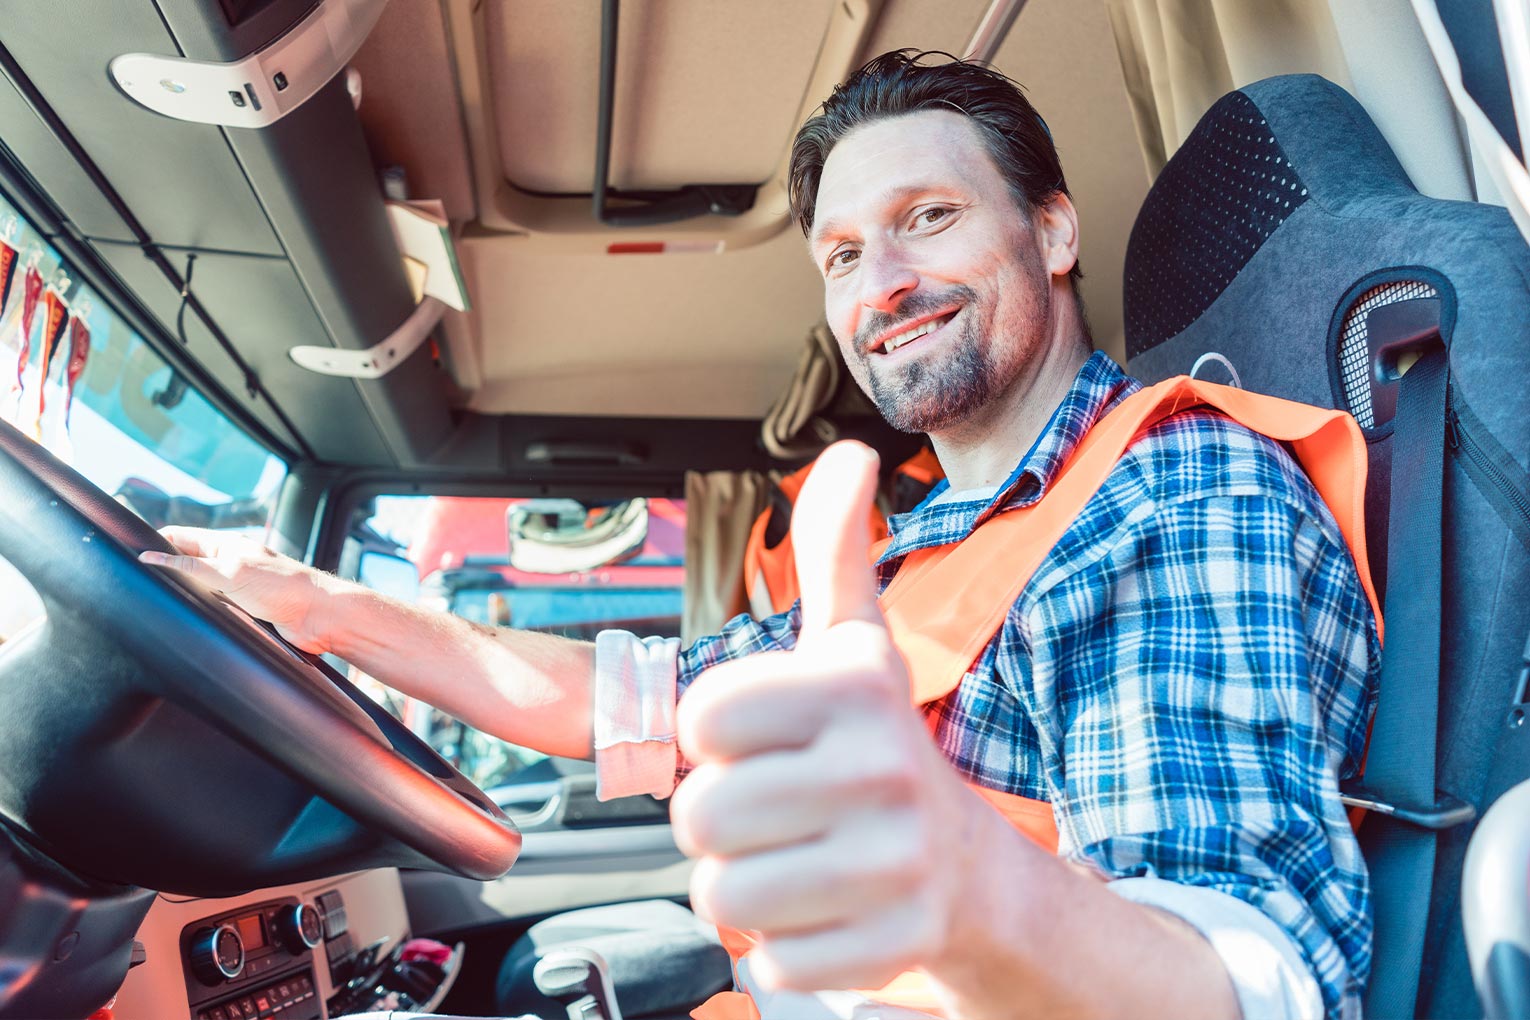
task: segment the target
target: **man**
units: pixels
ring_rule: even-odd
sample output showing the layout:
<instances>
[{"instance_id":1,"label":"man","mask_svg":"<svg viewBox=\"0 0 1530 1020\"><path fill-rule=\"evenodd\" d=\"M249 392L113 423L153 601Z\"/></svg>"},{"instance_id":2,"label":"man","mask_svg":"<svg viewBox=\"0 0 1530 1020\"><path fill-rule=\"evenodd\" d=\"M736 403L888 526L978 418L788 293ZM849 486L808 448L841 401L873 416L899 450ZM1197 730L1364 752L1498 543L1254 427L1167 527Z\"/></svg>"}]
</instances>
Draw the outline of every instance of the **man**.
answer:
<instances>
[{"instance_id":1,"label":"man","mask_svg":"<svg viewBox=\"0 0 1530 1020\"><path fill-rule=\"evenodd\" d=\"M892 53L847 80L799 134L792 161L792 203L825 281L826 315L854 376L896 427L928 433L950 481L914 513L895 520L875 577L866 568L866 509L875 481L875 458L854 444L830 449L807 484L793 518L803 601L794 611L761 622L741 618L691 648L609 632L594 647L536 634L490 631L401 605L291 562L205 533L169 532L185 554L168 562L222 589L304 648L331 650L379 678L506 739L560 755L595 755L604 796L671 791L677 766L674 733L691 769L672 804L676 840L697 859L692 904L722 926L760 933L738 976L766 1016L804 1015L795 990L877 988L912 967L922 970L948 1015L1297 1016L1353 1014L1370 961L1366 874L1336 794L1337 776L1357 768L1378 672L1376 628L1351 556L1323 502L1279 446L1215 413L1186 412L1150 427L1129 446L1020 591L995 634L951 691L912 712L907 667L879 612L878 594L911 555L975 540L987 520L1042 504L1083 437L1138 387L1092 347L1076 293L1078 224L1047 128L1011 82L983 68ZM1061 857L1041 849L993 807L1007 797L1050 802Z\"/></svg>"}]
</instances>

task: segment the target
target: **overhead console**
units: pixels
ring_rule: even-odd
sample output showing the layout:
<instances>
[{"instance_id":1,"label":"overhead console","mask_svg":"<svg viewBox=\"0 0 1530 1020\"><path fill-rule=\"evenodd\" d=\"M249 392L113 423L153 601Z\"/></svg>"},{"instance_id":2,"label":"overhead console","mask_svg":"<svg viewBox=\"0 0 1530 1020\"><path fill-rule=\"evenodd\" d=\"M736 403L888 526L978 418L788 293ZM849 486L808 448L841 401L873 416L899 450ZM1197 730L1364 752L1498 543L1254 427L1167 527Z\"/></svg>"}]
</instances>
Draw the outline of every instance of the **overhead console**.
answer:
<instances>
[{"instance_id":1,"label":"overhead console","mask_svg":"<svg viewBox=\"0 0 1530 1020\"><path fill-rule=\"evenodd\" d=\"M371 156L344 79L343 59L381 7L378 0L81 0L70 7L68 47L58 46L58 12L49 5L16 5L0 21L0 120L7 124L5 153L0 153L0 191L40 195L40 227L102 293L122 282L156 322L160 349L191 380L209 379L298 459L409 469L427 463L452 431L446 378L424 345L381 379L353 379L322 375L294 363L288 350L299 345L346 351L365 351L396 333L417 307L390 225ZM284 114L266 125L239 127L183 120L144 106L131 95L217 101L246 116ZM261 72L215 94L211 86L226 67ZM120 57L129 71L115 79L109 69Z\"/></svg>"}]
</instances>

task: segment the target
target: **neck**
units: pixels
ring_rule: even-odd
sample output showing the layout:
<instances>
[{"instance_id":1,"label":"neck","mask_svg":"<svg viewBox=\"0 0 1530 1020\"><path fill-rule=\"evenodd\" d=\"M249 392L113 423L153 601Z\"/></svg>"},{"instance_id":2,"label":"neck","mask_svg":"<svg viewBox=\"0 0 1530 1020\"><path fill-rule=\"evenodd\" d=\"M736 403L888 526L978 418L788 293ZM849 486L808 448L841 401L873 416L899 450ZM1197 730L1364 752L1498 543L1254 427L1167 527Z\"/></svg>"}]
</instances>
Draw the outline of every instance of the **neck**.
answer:
<instances>
[{"instance_id":1,"label":"neck","mask_svg":"<svg viewBox=\"0 0 1530 1020\"><path fill-rule=\"evenodd\" d=\"M1015 467L1017 452L1029 449L1047 424L1053 411L1065 396L1089 354L1084 329L1065 277L1060 286L1054 283L1052 307L1056 312L1051 319L1041 358L1027 366L1007 390L960 423L929 437L953 491L992 487L1002 482Z\"/></svg>"}]
</instances>

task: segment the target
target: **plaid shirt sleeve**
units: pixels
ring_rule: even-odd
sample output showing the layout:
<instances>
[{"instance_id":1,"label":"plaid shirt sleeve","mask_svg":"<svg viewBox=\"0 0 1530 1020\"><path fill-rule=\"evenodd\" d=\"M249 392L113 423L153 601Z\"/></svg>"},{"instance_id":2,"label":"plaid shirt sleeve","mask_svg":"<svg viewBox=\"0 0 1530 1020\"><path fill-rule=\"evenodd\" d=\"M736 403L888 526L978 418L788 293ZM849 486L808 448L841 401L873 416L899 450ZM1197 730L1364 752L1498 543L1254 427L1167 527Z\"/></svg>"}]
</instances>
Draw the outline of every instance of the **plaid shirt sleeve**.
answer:
<instances>
[{"instance_id":1,"label":"plaid shirt sleeve","mask_svg":"<svg viewBox=\"0 0 1530 1020\"><path fill-rule=\"evenodd\" d=\"M677 669L676 694L677 701L702 672L727 661L766 651L794 649L801 624L800 603L795 603L787 611L762 620L756 620L744 613L728 621L717 635L702 638L680 653ZM676 781L689 773L691 766L681 755L677 760Z\"/></svg>"},{"instance_id":2,"label":"plaid shirt sleeve","mask_svg":"<svg viewBox=\"0 0 1530 1020\"><path fill-rule=\"evenodd\" d=\"M1221 891L1256 906L1289 933L1319 981L1329 1017L1357 1015L1359 992L1369 971L1371 929L1366 872L1336 788L1337 777L1354 773L1363 751L1379 651L1371 616L1350 557L1325 509L1269 493L1187 498L1169 505L1139 501L1085 545L1053 555L1054 568L1014 607L999 650L997 668L1036 726L1047 788L1060 823L1061 854L1089 863L1111 878L1150 876Z\"/></svg>"}]
</instances>

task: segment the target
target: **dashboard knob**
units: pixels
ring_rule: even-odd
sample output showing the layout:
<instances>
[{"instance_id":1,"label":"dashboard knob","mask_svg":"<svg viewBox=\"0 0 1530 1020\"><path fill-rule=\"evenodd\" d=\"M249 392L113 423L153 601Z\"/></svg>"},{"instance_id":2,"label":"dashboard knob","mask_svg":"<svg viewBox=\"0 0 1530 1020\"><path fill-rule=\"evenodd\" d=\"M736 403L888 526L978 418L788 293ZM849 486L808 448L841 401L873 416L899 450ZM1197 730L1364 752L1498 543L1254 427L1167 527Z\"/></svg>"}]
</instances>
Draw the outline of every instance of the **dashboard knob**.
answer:
<instances>
[{"instance_id":1,"label":"dashboard knob","mask_svg":"<svg viewBox=\"0 0 1530 1020\"><path fill-rule=\"evenodd\" d=\"M200 929L194 937L191 949L191 959L193 970L203 983L214 986L236 978L242 973L245 961L244 943L233 925L225 925Z\"/></svg>"},{"instance_id":2,"label":"dashboard knob","mask_svg":"<svg viewBox=\"0 0 1530 1020\"><path fill-rule=\"evenodd\" d=\"M283 946L295 956L319 946L323 937L322 920L314 907L305 903L282 907L276 918L277 935Z\"/></svg>"}]
</instances>

